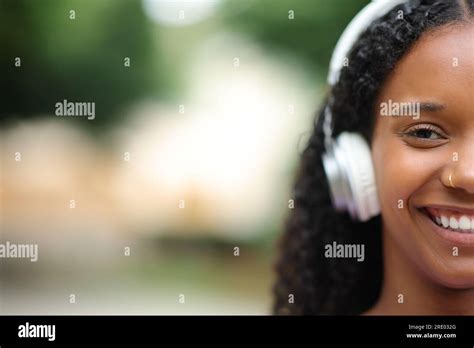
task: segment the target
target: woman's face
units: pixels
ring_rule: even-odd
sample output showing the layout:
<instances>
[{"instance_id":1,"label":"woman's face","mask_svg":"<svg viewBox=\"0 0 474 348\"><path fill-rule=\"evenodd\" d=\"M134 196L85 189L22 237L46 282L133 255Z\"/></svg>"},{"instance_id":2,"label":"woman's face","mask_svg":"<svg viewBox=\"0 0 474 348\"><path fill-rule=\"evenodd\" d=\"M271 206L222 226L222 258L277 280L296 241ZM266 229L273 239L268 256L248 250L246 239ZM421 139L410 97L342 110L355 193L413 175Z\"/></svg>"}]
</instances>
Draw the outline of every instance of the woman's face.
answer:
<instances>
[{"instance_id":1,"label":"woman's face","mask_svg":"<svg viewBox=\"0 0 474 348\"><path fill-rule=\"evenodd\" d=\"M384 85L376 104L376 120L372 145L372 151L384 228L385 237L403 258L410 261L414 269L437 284L458 289L474 288L474 25L458 25L437 29L423 36L412 49L398 64Z\"/></svg>"}]
</instances>

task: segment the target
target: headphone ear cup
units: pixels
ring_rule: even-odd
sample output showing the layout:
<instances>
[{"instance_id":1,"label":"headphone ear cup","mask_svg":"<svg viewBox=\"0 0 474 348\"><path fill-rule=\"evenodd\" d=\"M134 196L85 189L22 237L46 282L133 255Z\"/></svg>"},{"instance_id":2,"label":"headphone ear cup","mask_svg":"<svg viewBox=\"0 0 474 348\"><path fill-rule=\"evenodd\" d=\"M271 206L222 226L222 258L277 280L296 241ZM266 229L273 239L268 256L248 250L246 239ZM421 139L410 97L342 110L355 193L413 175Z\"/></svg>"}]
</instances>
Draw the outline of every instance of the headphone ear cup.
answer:
<instances>
[{"instance_id":1,"label":"headphone ear cup","mask_svg":"<svg viewBox=\"0 0 474 348\"><path fill-rule=\"evenodd\" d=\"M369 146L363 137L356 133L342 132L337 139L323 156L323 164L328 180L333 205L337 211L348 211L351 216L354 220L366 221L380 213L380 207L378 199L371 154Z\"/></svg>"}]
</instances>

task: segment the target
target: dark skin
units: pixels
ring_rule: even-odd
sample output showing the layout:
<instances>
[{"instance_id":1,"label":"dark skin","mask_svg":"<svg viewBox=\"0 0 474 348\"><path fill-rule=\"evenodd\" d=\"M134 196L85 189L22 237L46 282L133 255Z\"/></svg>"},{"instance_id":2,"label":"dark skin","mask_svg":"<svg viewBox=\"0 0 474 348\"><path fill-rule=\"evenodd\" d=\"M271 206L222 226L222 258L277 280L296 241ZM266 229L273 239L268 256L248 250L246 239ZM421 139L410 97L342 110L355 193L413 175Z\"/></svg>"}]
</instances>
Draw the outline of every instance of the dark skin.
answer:
<instances>
[{"instance_id":1,"label":"dark skin","mask_svg":"<svg viewBox=\"0 0 474 348\"><path fill-rule=\"evenodd\" d=\"M474 26L471 22L439 28L424 34L398 64L385 83L376 104L374 133L372 141L372 153L383 223L384 280L379 300L366 314L406 314L429 315L474 314L474 233L466 234L449 230L443 230L432 221L434 214L452 215L456 222L474 217ZM397 102L414 102L427 103L416 121L413 117L380 117L379 104L390 99Z\"/></svg>"}]
</instances>

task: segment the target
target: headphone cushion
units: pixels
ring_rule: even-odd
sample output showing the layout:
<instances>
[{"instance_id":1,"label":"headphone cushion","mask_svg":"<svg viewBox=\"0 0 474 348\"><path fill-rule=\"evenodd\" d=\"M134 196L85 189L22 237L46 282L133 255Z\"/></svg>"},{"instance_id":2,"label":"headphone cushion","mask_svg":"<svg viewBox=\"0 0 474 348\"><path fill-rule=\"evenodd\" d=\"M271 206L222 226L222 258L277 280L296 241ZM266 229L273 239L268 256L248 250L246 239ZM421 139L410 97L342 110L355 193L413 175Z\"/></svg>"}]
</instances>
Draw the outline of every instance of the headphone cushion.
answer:
<instances>
[{"instance_id":1,"label":"headphone cushion","mask_svg":"<svg viewBox=\"0 0 474 348\"><path fill-rule=\"evenodd\" d=\"M360 134L356 133L343 132L337 137L335 154L336 152L338 162L342 161L341 166L344 172L344 176L348 182L351 197L348 196L347 207L352 216L356 216L359 221L366 221L380 213L380 207L378 199L372 158L370 149L366 141Z\"/></svg>"}]
</instances>

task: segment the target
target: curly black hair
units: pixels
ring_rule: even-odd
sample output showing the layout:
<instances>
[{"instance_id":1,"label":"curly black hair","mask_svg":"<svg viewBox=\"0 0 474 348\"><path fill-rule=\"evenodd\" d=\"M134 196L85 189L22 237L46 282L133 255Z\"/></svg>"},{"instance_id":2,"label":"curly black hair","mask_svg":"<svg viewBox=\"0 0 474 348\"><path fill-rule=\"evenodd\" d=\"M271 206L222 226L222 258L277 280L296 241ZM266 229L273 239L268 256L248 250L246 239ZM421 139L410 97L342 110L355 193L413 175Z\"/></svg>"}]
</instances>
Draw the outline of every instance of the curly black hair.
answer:
<instances>
[{"instance_id":1,"label":"curly black hair","mask_svg":"<svg viewBox=\"0 0 474 348\"><path fill-rule=\"evenodd\" d=\"M273 289L275 298L273 310L274 314L317 315L360 314L372 307L378 298L383 280L383 261L380 216L363 223L356 223L346 214L338 214L332 208L328 187L322 164L321 156L324 150L323 115L328 100L332 100L331 105L333 117L333 135L337 136L343 131L357 132L363 135L369 144L372 137L375 101L384 82L397 63L424 33L437 27L471 21L474 10L474 0L413 0L396 7L383 17L373 22L357 41L348 55L349 65L342 70L338 83L332 88L315 121L311 136L302 154L293 193L294 206L285 222L285 233L279 241L279 257L276 264L277 279ZM365 244L365 262L358 262L348 259L324 258L324 245L336 243Z\"/></svg>"}]
</instances>

